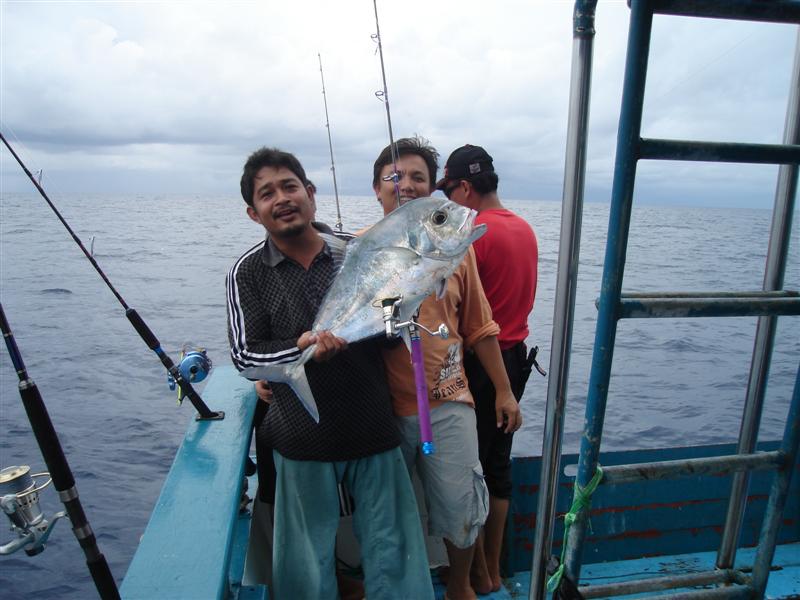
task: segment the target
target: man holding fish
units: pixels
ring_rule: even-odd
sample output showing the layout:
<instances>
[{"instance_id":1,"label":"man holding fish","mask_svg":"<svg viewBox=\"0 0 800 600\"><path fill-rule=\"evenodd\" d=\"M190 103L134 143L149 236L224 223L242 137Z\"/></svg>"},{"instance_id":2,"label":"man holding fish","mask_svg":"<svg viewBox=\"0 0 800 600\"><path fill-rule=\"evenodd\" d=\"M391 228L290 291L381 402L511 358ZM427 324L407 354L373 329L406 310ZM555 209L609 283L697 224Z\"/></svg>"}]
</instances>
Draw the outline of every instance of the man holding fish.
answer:
<instances>
[{"instance_id":1,"label":"man holding fish","mask_svg":"<svg viewBox=\"0 0 800 600\"><path fill-rule=\"evenodd\" d=\"M433 598L433 592L413 489L399 447L401 439L395 422L379 350L380 338L347 346L348 339L328 330L311 328L342 261L345 242L313 224L314 192L299 161L292 154L265 147L249 156L240 183L249 218L266 229L267 238L244 254L233 266L227 278L228 329L233 363L254 379L270 379L273 401L255 439L259 455L272 449L277 473L274 522L273 583L271 598L336 598L334 545L339 519L338 484L344 482L355 500L354 527L361 546L366 594L372 598ZM274 369L292 362L299 363L303 382L302 400L275 374L258 374L259 369Z\"/></svg>"},{"instance_id":2,"label":"man holding fish","mask_svg":"<svg viewBox=\"0 0 800 600\"><path fill-rule=\"evenodd\" d=\"M415 467L422 483L428 512L428 534L444 538L450 564L447 586L448 600L473 599L476 595L469 578L475 542L488 512L488 494L479 460L474 399L470 392L463 365L464 351L472 348L496 389L496 427L510 433L520 429L522 418L504 367L497 338L500 329L494 319L480 282L473 251L470 247L439 295L428 296L420 305L419 323L433 329L443 322L450 331L449 339L422 335L426 380L431 408L430 414L436 453L424 456L420 449L419 420L413 371L406 346L399 344L383 350L394 409L403 435L402 449L410 470ZM374 162L373 187L387 219L404 204L403 212L435 191L438 153L421 138L403 138L395 143L396 165L390 147L386 147ZM420 225L411 223L407 236L414 237Z\"/></svg>"}]
</instances>

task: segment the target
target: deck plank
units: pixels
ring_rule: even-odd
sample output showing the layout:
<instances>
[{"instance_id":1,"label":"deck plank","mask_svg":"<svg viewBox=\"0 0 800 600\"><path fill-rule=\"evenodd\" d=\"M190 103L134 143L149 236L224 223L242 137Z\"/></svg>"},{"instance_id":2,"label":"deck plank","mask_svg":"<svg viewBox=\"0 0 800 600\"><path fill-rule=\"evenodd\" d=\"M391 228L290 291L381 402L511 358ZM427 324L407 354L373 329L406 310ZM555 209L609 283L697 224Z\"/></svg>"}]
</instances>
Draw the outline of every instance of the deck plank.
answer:
<instances>
[{"instance_id":1,"label":"deck plank","mask_svg":"<svg viewBox=\"0 0 800 600\"><path fill-rule=\"evenodd\" d=\"M596 585L663 576L695 573L713 570L717 552L704 552L590 564L585 565L581 572L581 585ZM772 570L769 577L765 599L770 600L781 600L800 598L800 543L780 544L776 549ZM482 598L496 600L528 598L530 588L530 571L518 571L514 576L504 580L504 589L493 594L478 596ZM742 570L753 563L755 556L755 548L743 548L737 552L736 567ZM444 598L444 585L435 578L435 590L437 600ZM638 598L660 594L664 592L654 592L649 594L639 594L627 596L627 598Z\"/></svg>"}]
</instances>

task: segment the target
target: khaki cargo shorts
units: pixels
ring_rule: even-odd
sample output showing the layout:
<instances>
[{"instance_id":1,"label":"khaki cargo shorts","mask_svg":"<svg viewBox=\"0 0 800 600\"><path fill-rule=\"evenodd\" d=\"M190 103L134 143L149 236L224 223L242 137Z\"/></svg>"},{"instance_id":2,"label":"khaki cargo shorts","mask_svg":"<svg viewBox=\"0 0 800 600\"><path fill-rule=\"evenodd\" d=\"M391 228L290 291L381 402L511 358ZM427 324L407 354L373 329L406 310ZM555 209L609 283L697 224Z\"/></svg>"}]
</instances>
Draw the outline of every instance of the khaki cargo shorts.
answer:
<instances>
[{"instance_id":1,"label":"khaki cargo shorts","mask_svg":"<svg viewBox=\"0 0 800 600\"><path fill-rule=\"evenodd\" d=\"M479 460L475 410L468 404L451 401L433 409L431 413L431 423L436 452L430 455L422 455L418 416L398 417L398 423L403 439L401 447L410 475L415 470L422 484L428 516L428 535L445 538L458 548L467 548L474 543L488 513L488 492Z\"/></svg>"}]
</instances>

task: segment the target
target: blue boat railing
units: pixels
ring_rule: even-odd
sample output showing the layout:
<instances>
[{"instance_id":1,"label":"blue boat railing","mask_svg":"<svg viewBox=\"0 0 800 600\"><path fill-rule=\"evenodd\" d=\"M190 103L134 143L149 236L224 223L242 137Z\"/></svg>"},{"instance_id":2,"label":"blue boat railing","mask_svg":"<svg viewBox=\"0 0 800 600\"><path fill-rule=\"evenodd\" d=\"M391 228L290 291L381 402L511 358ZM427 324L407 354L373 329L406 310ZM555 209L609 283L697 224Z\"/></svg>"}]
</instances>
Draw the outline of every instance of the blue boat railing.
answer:
<instances>
[{"instance_id":1,"label":"blue boat railing","mask_svg":"<svg viewBox=\"0 0 800 600\"><path fill-rule=\"evenodd\" d=\"M212 406L225 411L226 419L216 421L192 420L152 512L149 522L120 589L122 600L185 599L264 600L269 596L264 585L248 586L242 583L251 518L250 508L243 506L242 497L245 478L245 461L249 452L254 410L258 400L252 382L240 377L232 365L213 369L202 394Z\"/></svg>"},{"instance_id":2,"label":"blue boat railing","mask_svg":"<svg viewBox=\"0 0 800 600\"><path fill-rule=\"evenodd\" d=\"M754 455L778 316L800 315L800 294L783 288L800 161L800 33L795 54L783 143L775 145L652 139L641 139L642 112L653 15L659 14L800 24L800 3L796 0L630 0L631 15L605 259L587 402L575 489L586 489L598 473L600 450L618 320L625 318L759 316L739 438L736 454L643 465L621 465L604 468L598 494L602 493L602 482L637 481L691 476L698 472L735 473L715 571L697 574L695 586L721 582L726 586L680 596L763 597L800 441L800 369L793 390L783 440L776 452ZM638 160L666 160L780 164L763 290L740 292L622 294L622 285ZM570 253L559 258L556 308L547 401L542 474L530 594L530 599L544 598L544 564L549 557L555 510L555 484L560 463L561 429L564 411L579 243L591 59L595 2L578 1L575 5L575 36L561 249ZM775 472L751 574L732 569L741 529L750 470L769 469ZM585 542L588 507L577 508L565 549L565 576L579 584L582 550ZM657 580L622 583L612 591L617 595L685 587L685 578L662 577Z\"/></svg>"},{"instance_id":3,"label":"blue boat railing","mask_svg":"<svg viewBox=\"0 0 800 600\"><path fill-rule=\"evenodd\" d=\"M733 474L740 465L724 463L728 456L737 454L737 443L628 450L603 450L600 456L604 477L592 500L590 516L592 528L584 543L582 558L582 584L591 584L592 595L599 585L617 581L622 573L660 573L687 574L713 567L723 528ZM508 524L505 571L509 575L529 571L533 556L532 538L541 524L535 505L542 489L538 485L547 466L540 456L515 457L512 466L512 478L515 484L512 500L513 513ZM770 463L752 471L740 543L746 550L737 554L737 564L744 567L751 563L768 500L774 472ZM800 465L797 461L778 542L787 548L773 564L773 568L784 568L784 577L770 578L770 591L780 594L783 590L797 588L786 583L796 559L784 559L800 551ZM564 516L570 509L578 458L576 454L564 454L556 483L558 488L556 514ZM746 456L742 461L775 463L781 442L759 440L756 454ZM554 521L553 553L559 555L563 546L564 519ZM694 471L691 476L676 478L673 472L683 469ZM670 460L657 471L654 467L666 459ZM648 476L645 480L637 479L640 471Z\"/></svg>"}]
</instances>

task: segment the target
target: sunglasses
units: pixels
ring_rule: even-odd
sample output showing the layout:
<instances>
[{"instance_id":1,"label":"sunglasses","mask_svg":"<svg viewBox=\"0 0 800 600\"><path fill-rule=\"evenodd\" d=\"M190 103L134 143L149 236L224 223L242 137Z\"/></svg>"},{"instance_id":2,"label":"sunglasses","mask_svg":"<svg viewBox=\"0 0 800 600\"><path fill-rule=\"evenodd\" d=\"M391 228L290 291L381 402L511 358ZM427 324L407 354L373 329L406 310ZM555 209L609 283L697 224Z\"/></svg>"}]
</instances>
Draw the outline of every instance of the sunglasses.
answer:
<instances>
[{"instance_id":1,"label":"sunglasses","mask_svg":"<svg viewBox=\"0 0 800 600\"><path fill-rule=\"evenodd\" d=\"M447 199L450 199L452 194L460 185L460 180L454 184L444 189L443 191Z\"/></svg>"}]
</instances>

